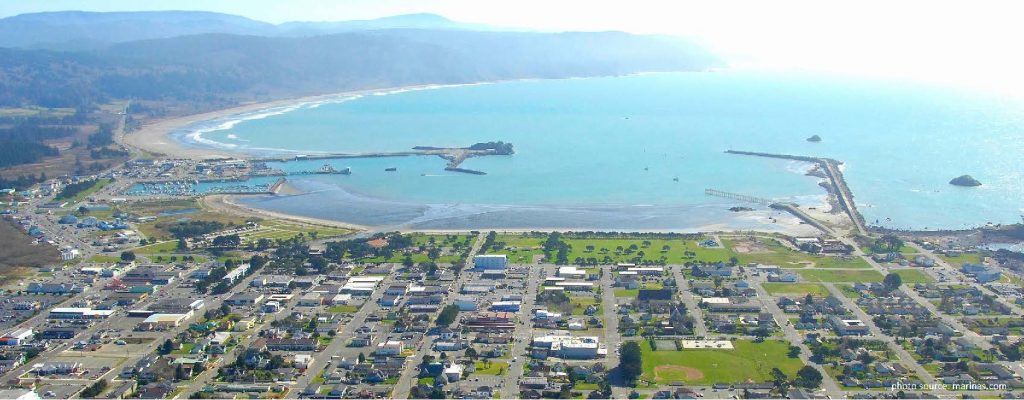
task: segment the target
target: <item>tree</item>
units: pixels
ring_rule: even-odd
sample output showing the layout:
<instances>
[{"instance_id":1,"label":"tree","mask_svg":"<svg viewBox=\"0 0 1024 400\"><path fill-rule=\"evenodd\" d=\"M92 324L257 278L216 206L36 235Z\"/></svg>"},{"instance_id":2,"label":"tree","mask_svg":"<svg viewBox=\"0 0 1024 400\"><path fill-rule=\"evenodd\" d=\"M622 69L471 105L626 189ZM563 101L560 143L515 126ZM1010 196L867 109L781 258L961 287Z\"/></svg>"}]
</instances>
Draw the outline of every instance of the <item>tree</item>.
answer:
<instances>
[{"instance_id":1,"label":"tree","mask_svg":"<svg viewBox=\"0 0 1024 400\"><path fill-rule=\"evenodd\" d=\"M902 285L902 280L901 276L895 273L890 273L885 276L883 283L888 292L894 291Z\"/></svg>"},{"instance_id":2,"label":"tree","mask_svg":"<svg viewBox=\"0 0 1024 400\"><path fill-rule=\"evenodd\" d=\"M414 264L411 254L406 254L403 259L402 262L403 266L408 267L412 267Z\"/></svg>"},{"instance_id":3,"label":"tree","mask_svg":"<svg viewBox=\"0 0 1024 400\"><path fill-rule=\"evenodd\" d=\"M773 368L771 371L771 375L774 388L777 390L779 395L785 395L788 390L789 383L788 376L778 368Z\"/></svg>"},{"instance_id":4,"label":"tree","mask_svg":"<svg viewBox=\"0 0 1024 400\"><path fill-rule=\"evenodd\" d=\"M796 346L790 346L787 354L789 358L798 358L802 350L800 347Z\"/></svg>"},{"instance_id":5,"label":"tree","mask_svg":"<svg viewBox=\"0 0 1024 400\"><path fill-rule=\"evenodd\" d=\"M797 372L797 377L794 382L797 385L806 388L811 388L811 389L819 387L823 378L822 374L816 369L810 366L805 366Z\"/></svg>"},{"instance_id":6,"label":"tree","mask_svg":"<svg viewBox=\"0 0 1024 400\"><path fill-rule=\"evenodd\" d=\"M474 348L470 347L465 352L465 356L470 359L475 361L478 357L478 353Z\"/></svg>"},{"instance_id":7,"label":"tree","mask_svg":"<svg viewBox=\"0 0 1024 400\"><path fill-rule=\"evenodd\" d=\"M623 377L631 384L635 383L637 379L642 373L642 359L640 345L635 341L630 341L625 343L622 348L619 368L620 367Z\"/></svg>"},{"instance_id":8,"label":"tree","mask_svg":"<svg viewBox=\"0 0 1024 400\"><path fill-rule=\"evenodd\" d=\"M80 397L85 398L92 398L96 397L102 393L107 387L108 383L105 379L101 379L80 392Z\"/></svg>"},{"instance_id":9,"label":"tree","mask_svg":"<svg viewBox=\"0 0 1024 400\"><path fill-rule=\"evenodd\" d=\"M448 326L454 322L458 314L459 310L458 306L454 305L449 305L444 307L441 312L436 321L437 326Z\"/></svg>"},{"instance_id":10,"label":"tree","mask_svg":"<svg viewBox=\"0 0 1024 400\"><path fill-rule=\"evenodd\" d=\"M134 252L129 251L125 251L120 254L120 259L125 262L131 262L135 260L136 256Z\"/></svg>"},{"instance_id":11,"label":"tree","mask_svg":"<svg viewBox=\"0 0 1024 400\"><path fill-rule=\"evenodd\" d=\"M160 350L161 354L167 354L171 353L174 349L174 344L172 340L170 339L166 339L164 343L161 345Z\"/></svg>"}]
</instances>

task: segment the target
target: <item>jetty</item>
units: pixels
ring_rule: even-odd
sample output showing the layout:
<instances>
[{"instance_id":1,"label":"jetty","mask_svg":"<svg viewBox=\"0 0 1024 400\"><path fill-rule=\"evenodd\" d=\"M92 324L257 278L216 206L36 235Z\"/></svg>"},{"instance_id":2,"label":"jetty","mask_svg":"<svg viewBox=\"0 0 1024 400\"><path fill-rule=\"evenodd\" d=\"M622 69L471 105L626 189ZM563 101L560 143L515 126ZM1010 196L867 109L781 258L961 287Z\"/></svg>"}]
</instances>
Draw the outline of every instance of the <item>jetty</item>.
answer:
<instances>
[{"instance_id":1,"label":"jetty","mask_svg":"<svg viewBox=\"0 0 1024 400\"><path fill-rule=\"evenodd\" d=\"M853 200L853 196L838 166L843 163L834 159L828 158L781 154L732 150L727 150L726 153L731 154L743 155L800 161L812 163L816 164L825 174L829 182L830 190L835 194L840 207L850 218L859 234L866 234L867 230L864 224L864 219L857 209Z\"/></svg>"},{"instance_id":2,"label":"jetty","mask_svg":"<svg viewBox=\"0 0 1024 400\"><path fill-rule=\"evenodd\" d=\"M417 146L408 151L390 152L346 153L332 153L304 154L285 157L270 157L249 159L253 162L282 162L314 160L396 157L427 155L432 155L440 157L448 161L444 170L479 175L486 175L486 172L459 167L468 158L493 155L511 155L513 151L510 143L496 142L476 143L469 147L445 147ZM314 173L325 173L317 171L291 172L289 175L298 175Z\"/></svg>"},{"instance_id":3,"label":"jetty","mask_svg":"<svg viewBox=\"0 0 1024 400\"><path fill-rule=\"evenodd\" d=\"M770 199L754 196L735 193L709 188L704 190L706 195L718 197L767 206L774 209L788 212L804 222L830 235L835 236L835 232L831 229L812 217L802 210L795 204L791 203L777 202Z\"/></svg>"}]
</instances>

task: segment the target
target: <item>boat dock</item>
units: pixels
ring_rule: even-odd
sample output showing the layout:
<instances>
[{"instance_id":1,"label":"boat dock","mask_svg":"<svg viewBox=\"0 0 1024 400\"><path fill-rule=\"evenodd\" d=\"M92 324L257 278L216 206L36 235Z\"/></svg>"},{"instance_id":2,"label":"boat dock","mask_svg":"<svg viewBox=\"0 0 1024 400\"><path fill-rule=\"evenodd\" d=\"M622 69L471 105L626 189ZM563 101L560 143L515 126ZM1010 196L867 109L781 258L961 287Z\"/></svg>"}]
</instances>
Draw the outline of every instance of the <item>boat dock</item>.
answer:
<instances>
[{"instance_id":1,"label":"boat dock","mask_svg":"<svg viewBox=\"0 0 1024 400\"><path fill-rule=\"evenodd\" d=\"M852 192L849 189L839 168L841 162L830 158L803 156L732 150L727 150L726 153L770 158L793 160L814 163L825 173L832 191L836 196L839 205L850 218L859 234L866 234L867 230L864 224L864 220L854 204Z\"/></svg>"}]
</instances>

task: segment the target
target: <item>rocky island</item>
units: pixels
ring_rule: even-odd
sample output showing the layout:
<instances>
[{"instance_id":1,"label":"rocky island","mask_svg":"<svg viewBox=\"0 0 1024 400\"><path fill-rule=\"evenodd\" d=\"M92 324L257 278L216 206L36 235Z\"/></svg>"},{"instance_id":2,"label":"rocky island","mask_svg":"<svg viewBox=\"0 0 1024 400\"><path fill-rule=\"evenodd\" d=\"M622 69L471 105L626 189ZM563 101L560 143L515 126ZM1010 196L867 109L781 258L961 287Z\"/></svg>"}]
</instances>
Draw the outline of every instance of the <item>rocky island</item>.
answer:
<instances>
[{"instance_id":1,"label":"rocky island","mask_svg":"<svg viewBox=\"0 0 1024 400\"><path fill-rule=\"evenodd\" d=\"M957 186L968 187L972 187L981 186L982 183L969 175L963 175L950 180L949 184Z\"/></svg>"},{"instance_id":2,"label":"rocky island","mask_svg":"<svg viewBox=\"0 0 1024 400\"><path fill-rule=\"evenodd\" d=\"M816 134L809 137L805 141L817 143L822 141L822 139L819 135Z\"/></svg>"}]
</instances>

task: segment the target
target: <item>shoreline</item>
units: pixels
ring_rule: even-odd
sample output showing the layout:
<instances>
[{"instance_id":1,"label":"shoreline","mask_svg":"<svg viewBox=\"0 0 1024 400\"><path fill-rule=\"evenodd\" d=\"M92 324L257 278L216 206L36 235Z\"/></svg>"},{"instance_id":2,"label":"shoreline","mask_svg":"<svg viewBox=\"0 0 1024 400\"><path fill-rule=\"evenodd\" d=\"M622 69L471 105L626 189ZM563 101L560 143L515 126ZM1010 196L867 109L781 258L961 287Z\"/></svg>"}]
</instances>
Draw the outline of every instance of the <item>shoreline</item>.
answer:
<instances>
[{"instance_id":1,"label":"shoreline","mask_svg":"<svg viewBox=\"0 0 1024 400\"><path fill-rule=\"evenodd\" d=\"M233 115L255 112L274 108L343 99L349 97L383 94L416 90L498 83L508 81L483 81L478 82L455 84L427 84L369 89L363 89L258 102L249 103L223 109L201 113L153 120L140 127L137 131L117 135L118 142L126 147L140 152L154 154L162 158L204 160L224 158L253 159L262 158L257 154L239 150L215 148L198 145L189 147L171 137L171 133L190 125L211 120L229 117Z\"/></svg>"},{"instance_id":2,"label":"shoreline","mask_svg":"<svg viewBox=\"0 0 1024 400\"><path fill-rule=\"evenodd\" d=\"M216 211L237 215L249 217L253 216L270 219L278 219L308 225L321 226L353 230L355 232L371 230L370 227L338 221L326 219L301 216L254 208L239 204L239 203L232 201L233 196L242 196L240 195L229 195L215 194L200 197L199 202L201 206L209 208Z\"/></svg>"}]
</instances>

